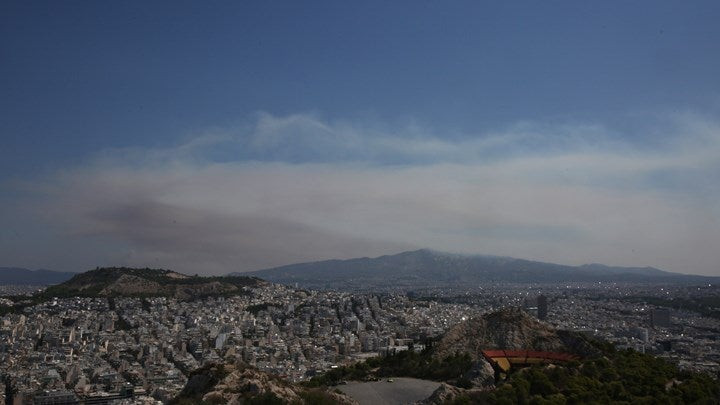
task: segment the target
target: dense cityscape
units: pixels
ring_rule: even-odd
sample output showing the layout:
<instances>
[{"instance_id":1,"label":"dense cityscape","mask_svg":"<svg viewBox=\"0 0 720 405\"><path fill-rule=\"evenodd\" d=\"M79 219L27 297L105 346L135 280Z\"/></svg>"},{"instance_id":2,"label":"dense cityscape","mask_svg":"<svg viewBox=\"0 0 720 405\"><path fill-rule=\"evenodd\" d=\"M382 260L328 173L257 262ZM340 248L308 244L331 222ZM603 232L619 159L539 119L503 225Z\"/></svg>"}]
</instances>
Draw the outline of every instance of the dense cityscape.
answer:
<instances>
[{"instance_id":1,"label":"dense cityscape","mask_svg":"<svg viewBox=\"0 0 720 405\"><path fill-rule=\"evenodd\" d=\"M457 291L443 290L416 292L408 294L356 294L332 291L309 291L276 284L247 288L244 295L183 301L172 298L72 298L54 299L2 317L0 327L0 374L10 377L4 381L24 403L54 403L80 399L120 403L165 403L181 391L190 372L202 366L230 358L237 358L258 369L294 382L307 380L317 374L370 357L405 350L422 350L424 342L443 334L450 326L476 315L507 306L522 307L556 328L578 331L612 342L619 348L629 348L663 357L683 368L717 375L720 370L720 321L689 310L669 310L632 297L713 295L718 293L717 287L673 287L650 285L505 285L457 295Z\"/></svg>"}]
</instances>

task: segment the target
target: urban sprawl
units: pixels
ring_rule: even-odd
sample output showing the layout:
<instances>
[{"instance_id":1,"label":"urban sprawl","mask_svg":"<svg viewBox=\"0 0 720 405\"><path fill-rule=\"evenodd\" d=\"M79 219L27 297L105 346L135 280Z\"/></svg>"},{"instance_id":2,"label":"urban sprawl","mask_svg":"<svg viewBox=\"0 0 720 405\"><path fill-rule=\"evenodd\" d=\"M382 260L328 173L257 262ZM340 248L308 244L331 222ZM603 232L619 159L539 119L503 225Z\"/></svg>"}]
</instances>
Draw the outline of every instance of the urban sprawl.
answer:
<instances>
[{"instance_id":1,"label":"urban sprawl","mask_svg":"<svg viewBox=\"0 0 720 405\"><path fill-rule=\"evenodd\" d=\"M628 297L691 296L715 291L715 287L626 285L610 284L540 285L496 285L461 292L450 289L410 293L356 293L305 290L274 284L245 289L244 295L183 301L171 298L77 298L55 299L0 317L0 374L18 399L41 404L85 399L86 403L159 403L168 401L182 390L190 372L200 367L234 357L260 369L297 383L325 371L369 357L405 350L419 350L459 321L504 307L521 306L557 328L578 331L612 342L619 348L629 348L663 357L686 369L717 374L720 370L720 321L689 310L670 309ZM5 294L17 294L21 287L0 287Z\"/></svg>"}]
</instances>

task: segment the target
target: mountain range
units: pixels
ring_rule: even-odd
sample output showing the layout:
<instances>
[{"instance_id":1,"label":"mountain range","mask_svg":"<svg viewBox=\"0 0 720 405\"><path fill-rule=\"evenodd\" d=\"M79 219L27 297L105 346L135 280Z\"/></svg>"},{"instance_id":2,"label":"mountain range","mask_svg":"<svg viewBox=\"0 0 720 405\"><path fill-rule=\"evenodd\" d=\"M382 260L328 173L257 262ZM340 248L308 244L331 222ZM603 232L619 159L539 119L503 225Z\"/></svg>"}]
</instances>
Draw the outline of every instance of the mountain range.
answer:
<instances>
[{"instance_id":1,"label":"mountain range","mask_svg":"<svg viewBox=\"0 0 720 405\"><path fill-rule=\"evenodd\" d=\"M573 266L497 256L452 254L422 249L374 258L359 258L344 260L332 260L295 264L245 273L230 273L234 275L254 276L268 281L310 288L345 289L380 288L407 289L450 286L477 286L490 283L552 283L575 282L624 282L647 283L720 283L720 277L713 277L666 272L652 267L615 267L596 264Z\"/></svg>"},{"instance_id":2,"label":"mountain range","mask_svg":"<svg viewBox=\"0 0 720 405\"><path fill-rule=\"evenodd\" d=\"M78 273L66 272L62 272L42 269L38 270L31 270L23 268L11 267L0 267L0 285L49 285L61 283L75 276Z\"/></svg>"},{"instance_id":3,"label":"mountain range","mask_svg":"<svg viewBox=\"0 0 720 405\"><path fill-rule=\"evenodd\" d=\"M408 290L431 287L476 286L495 283L540 283L595 282L664 283L678 283L697 284L720 283L720 277L693 275L669 272L651 267L617 267L595 264L573 266L490 255L465 255L440 252L427 249L421 249L373 258L358 258L343 260L329 260L288 265L245 273L231 273L227 276L254 277L273 282L299 286L305 288L336 289L395 289ZM44 270L31 270L13 267L0 267L0 285L54 285L69 281L75 277L80 280L91 276L81 276L93 272L79 273ZM121 280L113 280L116 287L124 282L132 284L135 280L129 274ZM188 277L177 272L171 285L177 284L180 277ZM222 278L212 278L222 283L227 281Z\"/></svg>"}]
</instances>

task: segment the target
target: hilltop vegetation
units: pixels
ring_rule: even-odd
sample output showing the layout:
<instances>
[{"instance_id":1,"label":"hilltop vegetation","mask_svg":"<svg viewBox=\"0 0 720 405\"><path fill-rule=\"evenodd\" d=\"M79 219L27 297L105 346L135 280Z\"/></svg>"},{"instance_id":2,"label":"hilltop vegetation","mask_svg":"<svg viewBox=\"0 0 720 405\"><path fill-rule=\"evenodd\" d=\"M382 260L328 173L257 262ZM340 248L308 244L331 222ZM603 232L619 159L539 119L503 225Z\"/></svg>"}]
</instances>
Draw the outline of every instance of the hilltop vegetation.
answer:
<instances>
[{"instance_id":1,"label":"hilltop vegetation","mask_svg":"<svg viewBox=\"0 0 720 405\"><path fill-rule=\"evenodd\" d=\"M260 285L264 281L251 277L210 277L190 276L164 269L114 267L110 268L99 268L79 274L63 283L49 287L40 295L45 298L54 297L93 297L134 296L139 297L162 296L173 297L182 299L197 298L205 296L238 294L243 292L243 287L252 287Z\"/></svg>"},{"instance_id":2,"label":"hilltop vegetation","mask_svg":"<svg viewBox=\"0 0 720 405\"><path fill-rule=\"evenodd\" d=\"M708 375L681 371L675 366L659 358L633 351L606 351L603 356L560 366L536 366L514 372L493 391L468 391L456 397L450 404L606 404L610 403L625 404L716 404L720 402L720 383Z\"/></svg>"},{"instance_id":3,"label":"hilltop vegetation","mask_svg":"<svg viewBox=\"0 0 720 405\"><path fill-rule=\"evenodd\" d=\"M513 370L504 378L499 379L495 386L476 390L465 376L472 366L471 354L459 353L440 360L433 357L431 348L422 352L406 351L391 355L374 358L348 366L332 370L300 385L292 384L239 363L209 366L194 372L187 386L173 403L179 404L202 403L226 403L229 399L252 404L322 404L347 403L348 399L328 389L344 380L373 380L379 378L406 376L448 382L456 386L443 396L434 395L423 403L436 404L603 404L716 404L720 402L720 383L708 375L682 371L664 360L630 350L616 351L609 345L595 342L599 354L589 358L557 365L538 365Z\"/></svg>"},{"instance_id":4,"label":"hilltop vegetation","mask_svg":"<svg viewBox=\"0 0 720 405\"><path fill-rule=\"evenodd\" d=\"M708 375L682 371L672 364L653 356L632 351L614 351L610 345L597 344L604 349L599 356L560 365L539 365L513 370L505 379L497 382L495 389L472 389L472 383L465 376L472 366L469 353L456 354L441 361L433 358L430 351L422 353L402 352L396 355L375 358L349 366L332 370L311 380L307 385L315 387L336 385L343 380L369 380L380 378L404 376L447 382L464 390L456 390L459 394L449 400L449 404L605 404L609 403L628 404L683 404L687 403L708 404L720 404L720 383Z\"/></svg>"},{"instance_id":5,"label":"hilltop vegetation","mask_svg":"<svg viewBox=\"0 0 720 405\"><path fill-rule=\"evenodd\" d=\"M304 384L311 387L334 386L345 380L368 381L390 377L409 377L439 381L449 381L455 384L463 385L462 377L471 369L473 361L468 353L455 354L442 359L433 358L430 349L419 353L414 351L403 351L396 354L392 354L371 358L355 364L334 369L313 378Z\"/></svg>"}]
</instances>

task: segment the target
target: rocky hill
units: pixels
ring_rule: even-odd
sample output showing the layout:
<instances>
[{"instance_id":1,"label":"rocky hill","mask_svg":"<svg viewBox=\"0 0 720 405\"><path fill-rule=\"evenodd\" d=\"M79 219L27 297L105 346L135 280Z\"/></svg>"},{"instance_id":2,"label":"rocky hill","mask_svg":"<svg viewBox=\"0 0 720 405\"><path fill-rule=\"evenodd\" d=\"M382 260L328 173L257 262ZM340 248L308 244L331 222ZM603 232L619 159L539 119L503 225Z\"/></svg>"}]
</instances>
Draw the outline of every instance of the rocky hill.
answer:
<instances>
[{"instance_id":1,"label":"rocky hill","mask_svg":"<svg viewBox=\"0 0 720 405\"><path fill-rule=\"evenodd\" d=\"M310 388L290 383L270 374L258 370L240 361L229 359L225 363L208 365L193 372L181 393L170 403L179 405L203 403L232 404L252 403L263 404L330 404L353 405L358 403L341 393L321 388Z\"/></svg>"},{"instance_id":2,"label":"rocky hill","mask_svg":"<svg viewBox=\"0 0 720 405\"><path fill-rule=\"evenodd\" d=\"M475 286L490 283L547 283L570 282L642 282L665 283L717 283L720 278L672 273L649 267L612 267L595 264L579 266L569 266L507 257L451 254L422 249L374 258L361 258L345 260L333 260L296 264L247 273L232 273L255 276L273 282L298 285L303 287L354 290L360 288L392 288L410 290L415 288L453 286Z\"/></svg>"},{"instance_id":3,"label":"rocky hill","mask_svg":"<svg viewBox=\"0 0 720 405\"><path fill-rule=\"evenodd\" d=\"M215 295L229 295L243 293L243 287L254 287L267 283L259 279L252 277L208 277L190 276L165 269L109 268L100 268L86 272L77 274L69 280L60 284L49 287L41 294L45 297L98 296L104 297L119 296L164 296L185 299Z\"/></svg>"},{"instance_id":4,"label":"rocky hill","mask_svg":"<svg viewBox=\"0 0 720 405\"><path fill-rule=\"evenodd\" d=\"M499 311L472 318L453 327L433 347L432 356L438 360L447 358L457 353L466 353L472 360L470 368L464 373L463 378L469 385L476 388L485 389L493 387L496 382L496 371L487 359L483 358L482 351L497 349L520 351L528 350L542 352L566 353L582 358L600 355L600 350L582 335L568 331L557 330L539 321L519 308L508 308Z\"/></svg>"},{"instance_id":5,"label":"rocky hill","mask_svg":"<svg viewBox=\"0 0 720 405\"><path fill-rule=\"evenodd\" d=\"M458 352L467 353L475 360L482 359L481 351L493 349L516 350L528 350L554 352L565 352L584 357L596 354L600 352L581 335L567 331L557 330L539 321L519 308L509 308L473 318L453 326L433 348L433 357L444 358Z\"/></svg>"}]
</instances>

